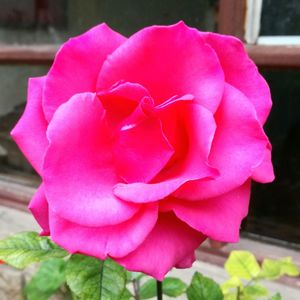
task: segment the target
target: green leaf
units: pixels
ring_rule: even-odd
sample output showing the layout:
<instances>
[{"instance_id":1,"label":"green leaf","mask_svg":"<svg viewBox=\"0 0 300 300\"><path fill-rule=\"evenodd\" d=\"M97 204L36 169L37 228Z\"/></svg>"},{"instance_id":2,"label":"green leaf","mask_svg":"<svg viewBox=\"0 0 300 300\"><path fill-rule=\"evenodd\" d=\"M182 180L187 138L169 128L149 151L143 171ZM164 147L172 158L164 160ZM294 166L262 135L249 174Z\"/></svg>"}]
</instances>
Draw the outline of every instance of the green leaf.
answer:
<instances>
[{"instance_id":1,"label":"green leaf","mask_svg":"<svg viewBox=\"0 0 300 300\"><path fill-rule=\"evenodd\" d=\"M269 300L281 300L282 299L280 294L278 293L276 293L276 294L272 296Z\"/></svg>"},{"instance_id":2,"label":"green leaf","mask_svg":"<svg viewBox=\"0 0 300 300\"><path fill-rule=\"evenodd\" d=\"M156 291L156 280L152 279L150 279L144 283L140 288L140 298L143 299L147 299L155 297L157 292Z\"/></svg>"},{"instance_id":3,"label":"green leaf","mask_svg":"<svg viewBox=\"0 0 300 300\"><path fill-rule=\"evenodd\" d=\"M33 276L31 280L26 286L24 290L26 296L28 300L46 300L53 294L58 290L65 281L65 272L64 274L66 264L64 260L60 259L52 259L42 263L37 273Z\"/></svg>"},{"instance_id":4,"label":"green leaf","mask_svg":"<svg viewBox=\"0 0 300 300\"><path fill-rule=\"evenodd\" d=\"M216 282L209 278L205 277L201 274L197 272L193 276L191 284L187 289L187 296L189 300L222 300L223 298L222 292L220 288Z\"/></svg>"},{"instance_id":5,"label":"green leaf","mask_svg":"<svg viewBox=\"0 0 300 300\"><path fill-rule=\"evenodd\" d=\"M298 276L299 272L296 266L293 262L291 257L287 257L282 259L278 260L265 259L262 264L262 270L260 274L260 277L268 279L276 279L282 276L283 275L294 276Z\"/></svg>"},{"instance_id":6,"label":"green leaf","mask_svg":"<svg viewBox=\"0 0 300 300\"><path fill-rule=\"evenodd\" d=\"M171 297L175 297L179 296L185 292L187 288L187 286L183 281L178 278L171 277L167 277L163 282L163 293L168 296Z\"/></svg>"},{"instance_id":7,"label":"green leaf","mask_svg":"<svg viewBox=\"0 0 300 300\"><path fill-rule=\"evenodd\" d=\"M257 283L257 284L250 285L244 288L243 290L243 294L247 296L255 297L262 297L268 295L268 291L265 287L260 284Z\"/></svg>"},{"instance_id":8,"label":"green leaf","mask_svg":"<svg viewBox=\"0 0 300 300\"><path fill-rule=\"evenodd\" d=\"M280 260L281 264L281 275L296 276L300 275L299 271L297 267L293 262L291 257L287 257Z\"/></svg>"},{"instance_id":9,"label":"green leaf","mask_svg":"<svg viewBox=\"0 0 300 300\"><path fill-rule=\"evenodd\" d=\"M130 291L126 288L125 288L121 296L120 295L120 300L129 300L133 298L133 296Z\"/></svg>"},{"instance_id":10,"label":"green leaf","mask_svg":"<svg viewBox=\"0 0 300 300\"><path fill-rule=\"evenodd\" d=\"M187 286L183 281L178 278L170 277L166 277L168 278L165 278L162 285L163 289L163 294L164 294L170 297L176 297L182 294L186 291ZM144 283L140 288L140 298L143 299L147 299L155 297L157 292L156 287L156 280L152 279L150 279Z\"/></svg>"},{"instance_id":11,"label":"green leaf","mask_svg":"<svg viewBox=\"0 0 300 300\"><path fill-rule=\"evenodd\" d=\"M234 276L235 276L248 280L250 280L256 277L257 277L260 272L260 267L256 260L256 259L253 254L247 251L232 251L228 259L225 264L225 268L229 275Z\"/></svg>"},{"instance_id":12,"label":"green leaf","mask_svg":"<svg viewBox=\"0 0 300 300\"><path fill-rule=\"evenodd\" d=\"M224 295L229 293L231 289L241 287L239 288L243 287L243 283L242 282L238 277L234 276L235 277L232 277L221 285L221 289Z\"/></svg>"},{"instance_id":13,"label":"green leaf","mask_svg":"<svg viewBox=\"0 0 300 300\"><path fill-rule=\"evenodd\" d=\"M126 282L126 273L125 269L110 259L103 261L90 257L76 254L72 256L67 265L66 272L66 277L67 283L74 294L81 299L88 300L98 299L105 300L119 300L124 291Z\"/></svg>"},{"instance_id":14,"label":"green leaf","mask_svg":"<svg viewBox=\"0 0 300 300\"><path fill-rule=\"evenodd\" d=\"M61 258L67 256L68 254L67 252L55 244L46 237L40 237L37 233L33 232L23 232L9 237L5 239L0 241L0 260L4 261L8 264L12 266L20 269L24 268L28 265L35 262L40 262L48 259L55 258Z\"/></svg>"}]
</instances>

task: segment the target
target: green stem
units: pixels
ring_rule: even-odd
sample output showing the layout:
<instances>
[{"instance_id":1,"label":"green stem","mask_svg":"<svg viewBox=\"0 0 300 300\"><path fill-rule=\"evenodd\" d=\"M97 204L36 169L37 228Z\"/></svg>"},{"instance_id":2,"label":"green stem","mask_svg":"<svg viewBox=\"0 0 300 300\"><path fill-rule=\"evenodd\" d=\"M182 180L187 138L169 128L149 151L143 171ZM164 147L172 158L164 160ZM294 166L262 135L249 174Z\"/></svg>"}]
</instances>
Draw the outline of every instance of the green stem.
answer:
<instances>
[{"instance_id":1,"label":"green stem","mask_svg":"<svg viewBox=\"0 0 300 300\"><path fill-rule=\"evenodd\" d=\"M163 295L162 290L163 289L162 285L163 285L162 281L158 281L157 279L157 300L161 300L163 299Z\"/></svg>"},{"instance_id":2,"label":"green stem","mask_svg":"<svg viewBox=\"0 0 300 300\"><path fill-rule=\"evenodd\" d=\"M241 300L240 296L241 298L241 292L240 287L237 287L237 300Z\"/></svg>"}]
</instances>

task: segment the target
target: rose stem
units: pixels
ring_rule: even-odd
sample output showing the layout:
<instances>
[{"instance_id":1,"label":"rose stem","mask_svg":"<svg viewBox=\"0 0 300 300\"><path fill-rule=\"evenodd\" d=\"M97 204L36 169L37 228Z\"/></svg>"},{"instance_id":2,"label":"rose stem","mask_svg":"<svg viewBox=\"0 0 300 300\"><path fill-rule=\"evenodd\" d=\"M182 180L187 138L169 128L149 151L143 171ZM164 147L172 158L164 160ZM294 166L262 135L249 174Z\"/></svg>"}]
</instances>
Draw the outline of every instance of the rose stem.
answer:
<instances>
[{"instance_id":1,"label":"rose stem","mask_svg":"<svg viewBox=\"0 0 300 300\"><path fill-rule=\"evenodd\" d=\"M157 279L157 300L161 300L163 299L162 292L162 281L158 281Z\"/></svg>"}]
</instances>

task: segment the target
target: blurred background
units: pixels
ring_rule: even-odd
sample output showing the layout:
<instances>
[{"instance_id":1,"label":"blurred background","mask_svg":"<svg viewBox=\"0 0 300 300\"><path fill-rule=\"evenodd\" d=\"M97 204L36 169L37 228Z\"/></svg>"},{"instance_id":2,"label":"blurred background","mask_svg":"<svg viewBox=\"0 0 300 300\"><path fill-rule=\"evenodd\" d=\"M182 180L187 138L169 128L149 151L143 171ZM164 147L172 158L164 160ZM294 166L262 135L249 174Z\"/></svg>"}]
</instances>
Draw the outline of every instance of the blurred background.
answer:
<instances>
[{"instance_id":1,"label":"blurred background","mask_svg":"<svg viewBox=\"0 0 300 300\"><path fill-rule=\"evenodd\" d=\"M47 73L59 44L63 43L68 37L76 35L101 22L105 22L114 29L127 36L146 26L154 24L171 24L183 19L188 25L204 31L211 31L235 35L244 41L249 54L254 60L270 86L274 103L272 112L265 128L273 146L273 158L276 176L275 183L264 185L253 184L253 189L250 213L243 225L243 231L246 235L296 248L300 246L300 89L300 0L283 1L275 0L152 0L145 1L134 0L0 0L0 203L12 207L25 210L32 192L38 183L38 179L9 136L9 132L24 109L28 78L42 75Z\"/></svg>"}]
</instances>

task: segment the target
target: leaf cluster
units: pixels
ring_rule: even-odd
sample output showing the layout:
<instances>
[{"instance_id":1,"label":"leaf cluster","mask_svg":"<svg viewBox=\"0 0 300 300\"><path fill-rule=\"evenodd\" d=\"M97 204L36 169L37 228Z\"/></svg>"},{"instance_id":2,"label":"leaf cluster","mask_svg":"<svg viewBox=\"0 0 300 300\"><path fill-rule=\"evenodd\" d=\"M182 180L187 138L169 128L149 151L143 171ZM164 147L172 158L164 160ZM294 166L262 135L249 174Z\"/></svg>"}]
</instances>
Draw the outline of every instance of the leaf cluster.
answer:
<instances>
[{"instance_id":1,"label":"leaf cluster","mask_svg":"<svg viewBox=\"0 0 300 300\"><path fill-rule=\"evenodd\" d=\"M63 293L65 299L76 300L137 300L150 299L156 297L156 280L141 273L127 271L121 266L110 259L103 261L95 258L77 254L71 255L54 243L48 237L42 237L34 232L23 232L0 241L0 260L16 268L22 269L33 263L40 263L38 271L25 286L24 295L27 300L46 300L56 293ZM280 294L269 296L268 290L262 283L266 280L275 280L284 275L293 276L299 276L299 271L290 257L277 260L265 259L260 266L253 254L247 251L232 251L225 264L225 268L230 278L220 286L213 280L196 271L189 285L178 278L172 277L165 277L162 291L164 295L175 298L181 295L185 294L188 300L254 300L258 299L281 300Z\"/></svg>"}]
</instances>

